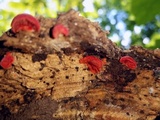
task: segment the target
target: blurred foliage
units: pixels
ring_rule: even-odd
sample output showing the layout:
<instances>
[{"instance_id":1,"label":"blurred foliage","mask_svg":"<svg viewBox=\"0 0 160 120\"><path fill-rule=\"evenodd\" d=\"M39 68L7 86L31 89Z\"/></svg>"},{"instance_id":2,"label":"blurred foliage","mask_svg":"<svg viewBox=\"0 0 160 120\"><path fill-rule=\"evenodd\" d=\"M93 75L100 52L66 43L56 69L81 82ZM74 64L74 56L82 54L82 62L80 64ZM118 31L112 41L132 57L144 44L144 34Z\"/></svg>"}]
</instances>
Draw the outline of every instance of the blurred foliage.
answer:
<instances>
[{"instance_id":1,"label":"blurred foliage","mask_svg":"<svg viewBox=\"0 0 160 120\"><path fill-rule=\"evenodd\" d=\"M19 13L27 12L33 15L42 15L46 17L50 17L55 18L59 12L65 12L69 10L70 9L74 9L78 11L84 16L93 21L95 21L99 22L103 29L106 30L110 31L110 33L109 37L123 47L127 48L132 45L140 45L144 47L152 49L159 48L160 46L160 1L154 0L136 0L138 1L132 0L74 0L31 0L33 1L27 0L0 0L0 5L6 1L9 1L8 6L9 7L0 8L0 35L5 31L9 29L10 29L10 24L13 17ZM122 43L126 38L126 31L130 31L128 32L131 33L129 37L131 39L125 47ZM114 38L115 35L118 35L118 38ZM140 32L137 32L136 28L138 28ZM147 39L149 43L145 43ZM88 1L87 7L85 4ZM91 10L87 9L91 8Z\"/></svg>"},{"instance_id":2,"label":"blurred foliage","mask_svg":"<svg viewBox=\"0 0 160 120\"><path fill-rule=\"evenodd\" d=\"M144 0L138 0L140 1L131 0L131 11L134 16L135 16L135 20L137 23L137 24L141 25L139 24L144 24L153 20L154 17L158 14L160 14L160 1L154 0L146 0L148 1Z\"/></svg>"}]
</instances>

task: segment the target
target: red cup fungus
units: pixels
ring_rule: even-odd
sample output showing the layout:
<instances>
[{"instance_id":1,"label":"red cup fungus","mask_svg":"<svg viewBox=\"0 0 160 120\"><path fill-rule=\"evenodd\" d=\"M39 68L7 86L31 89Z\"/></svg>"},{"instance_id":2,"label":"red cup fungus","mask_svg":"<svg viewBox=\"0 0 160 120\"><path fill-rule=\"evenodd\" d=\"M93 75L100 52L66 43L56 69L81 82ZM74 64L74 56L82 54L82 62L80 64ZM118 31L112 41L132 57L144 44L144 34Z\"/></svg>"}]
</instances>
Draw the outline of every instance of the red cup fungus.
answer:
<instances>
[{"instance_id":1,"label":"red cup fungus","mask_svg":"<svg viewBox=\"0 0 160 120\"><path fill-rule=\"evenodd\" d=\"M137 63L132 57L128 56L124 56L120 58L120 63L121 63L126 66L130 69L134 70L135 68L136 70L137 64Z\"/></svg>"},{"instance_id":2,"label":"red cup fungus","mask_svg":"<svg viewBox=\"0 0 160 120\"><path fill-rule=\"evenodd\" d=\"M31 31L31 32L35 31L39 31L40 29L40 24L38 20L36 18L29 14L21 13L23 14L17 14L19 15L15 16L11 23L11 28L14 33L16 33L20 31Z\"/></svg>"},{"instance_id":3,"label":"red cup fungus","mask_svg":"<svg viewBox=\"0 0 160 120\"><path fill-rule=\"evenodd\" d=\"M0 66L5 69L6 69L10 68L13 62L14 62L14 58L12 54L9 52L7 52L5 56L4 54L4 56L0 62Z\"/></svg>"},{"instance_id":4,"label":"red cup fungus","mask_svg":"<svg viewBox=\"0 0 160 120\"><path fill-rule=\"evenodd\" d=\"M52 37L54 38L58 38L60 34L62 34L66 36L68 36L69 32L67 28L63 25L62 24L58 24L54 26L52 30Z\"/></svg>"},{"instance_id":5,"label":"red cup fungus","mask_svg":"<svg viewBox=\"0 0 160 120\"><path fill-rule=\"evenodd\" d=\"M96 74L100 72L104 64L105 66L106 62L106 59L105 58L101 60L98 58L94 56L87 56L79 60L79 62L87 65L89 69L92 73Z\"/></svg>"}]
</instances>

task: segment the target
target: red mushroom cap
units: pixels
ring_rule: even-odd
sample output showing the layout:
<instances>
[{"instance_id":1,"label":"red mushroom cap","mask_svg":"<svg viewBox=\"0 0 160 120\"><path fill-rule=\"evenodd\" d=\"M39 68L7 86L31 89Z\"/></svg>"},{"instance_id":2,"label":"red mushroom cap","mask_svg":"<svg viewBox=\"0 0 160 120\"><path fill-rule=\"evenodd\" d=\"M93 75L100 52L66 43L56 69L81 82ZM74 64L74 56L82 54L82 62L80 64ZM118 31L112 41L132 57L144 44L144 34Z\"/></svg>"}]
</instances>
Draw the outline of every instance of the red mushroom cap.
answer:
<instances>
[{"instance_id":1,"label":"red mushroom cap","mask_svg":"<svg viewBox=\"0 0 160 120\"><path fill-rule=\"evenodd\" d=\"M63 25L62 24L58 24L54 26L52 30L52 37L54 38L58 38L60 34L62 34L66 36L68 36L69 32L67 28Z\"/></svg>"},{"instance_id":2,"label":"red mushroom cap","mask_svg":"<svg viewBox=\"0 0 160 120\"><path fill-rule=\"evenodd\" d=\"M105 66L106 62L106 59L105 58L101 60L98 58L94 56L87 56L79 60L79 62L87 65L89 69L92 73L96 74L100 72L104 64Z\"/></svg>"},{"instance_id":3,"label":"red mushroom cap","mask_svg":"<svg viewBox=\"0 0 160 120\"><path fill-rule=\"evenodd\" d=\"M20 31L39 31L40 29L40 24L38 20L36 18L29 14L21 13L23 14L19 14L13 18L15 19L12 20L11 27L12 31L15 33L19 32Z\"/></svg>"},{"instance_id":4,"label":"red mushroom cap","mask_svg":"<svg viewBox=\"0 0 160 120\"><path fill-rule=\"evenodd\" d=\"M137 63L132 57L128 56L124 56L120 58L120 63L121 63L129 68L133 70L136 69L137 65Z\"/></svg>"},{"instance_id":5,"label":"red mushroom cap","mask_svg":"<svg viewBox=\"0 0 160 120\"><path fill-rule=\"evenodd\" d=\"M5 69L6 69L10 68L13 62L14 62L14 58L12 54L9 52L7 52L5 56L4 54L4 56L0 62L0 66Z\"/></svg>"}]
</instances>

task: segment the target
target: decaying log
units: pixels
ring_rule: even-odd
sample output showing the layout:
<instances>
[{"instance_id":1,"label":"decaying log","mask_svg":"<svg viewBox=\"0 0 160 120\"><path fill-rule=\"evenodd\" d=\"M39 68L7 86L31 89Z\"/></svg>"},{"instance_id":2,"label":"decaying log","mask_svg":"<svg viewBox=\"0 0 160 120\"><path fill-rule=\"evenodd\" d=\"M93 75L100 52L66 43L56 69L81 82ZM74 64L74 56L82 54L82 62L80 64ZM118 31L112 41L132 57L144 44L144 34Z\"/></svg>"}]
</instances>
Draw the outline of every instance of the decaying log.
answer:
<instances>
[{"instance_id":1,"label":"decaying log","mask_svg":"<svg viewBox=\"0 0 160 120\"><path fill-rule=\"evenodd\" d=\"M127 50L124 50L120 48L110 40L106 36L107 31L103 31L97 23L91 22L85 18L79 15L79 13L71 9L70 11L59 15L57 19L45 18L41 16L37 17L41 25L41 29L39 33L20 32L15 34L10 30L4 33L0 38L0 58L2 59L6 52L11 52L15 59L11 68L7 69L0 68L0 119L9 120L23 120L24 118L27 120L152 120L159 116L160 110L160 49L152 50L148 50L141 47L135 46ZM79 62L84 56L91 56L97 56L100 60L105 58L106 63L99 73L95 74L90 71L86 65ZM69 36L61 36L54 40L50 35L50 29L56 24L64 24L69 30ZM122 64L119 61L122 56L131 56L137 63L137 68L133 70L128 68Z\"/></svg>"}]
</instances>

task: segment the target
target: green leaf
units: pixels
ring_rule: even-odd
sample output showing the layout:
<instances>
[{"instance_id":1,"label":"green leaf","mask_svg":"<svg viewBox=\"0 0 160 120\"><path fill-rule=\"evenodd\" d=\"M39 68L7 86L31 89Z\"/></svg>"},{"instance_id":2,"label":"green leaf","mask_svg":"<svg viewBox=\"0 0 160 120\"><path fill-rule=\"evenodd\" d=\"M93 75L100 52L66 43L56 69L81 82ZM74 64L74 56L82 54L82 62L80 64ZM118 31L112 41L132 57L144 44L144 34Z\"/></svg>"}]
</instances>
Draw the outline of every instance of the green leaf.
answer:
<instances>
[{"instance_id":1,"label":"green leaf","mask_svg":"<svg viewBox=\"0 0 160 120\"><path fill-rule=\"evenodd\" d=\"M130 12L135 16L135 20L137 24L144 24L148 22L153 20L157 14L160 14L160 0L131 0L131 7Z\"/></svg>"},{"instance_id":2,"label":"green leaf","mask_svg":"<svg viewBox=\"0 0 160 120\"><path fill-rule=\"evenodd\" d=\"M146 45L146 47L151 49L160 48L160 34L158 33L154 33L152 36L150 41L149 44Z\"/></svg>"}]
</instances>

